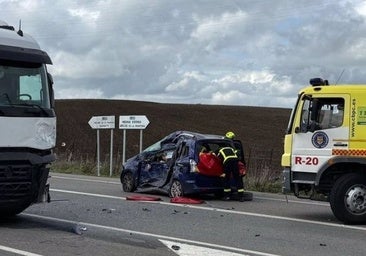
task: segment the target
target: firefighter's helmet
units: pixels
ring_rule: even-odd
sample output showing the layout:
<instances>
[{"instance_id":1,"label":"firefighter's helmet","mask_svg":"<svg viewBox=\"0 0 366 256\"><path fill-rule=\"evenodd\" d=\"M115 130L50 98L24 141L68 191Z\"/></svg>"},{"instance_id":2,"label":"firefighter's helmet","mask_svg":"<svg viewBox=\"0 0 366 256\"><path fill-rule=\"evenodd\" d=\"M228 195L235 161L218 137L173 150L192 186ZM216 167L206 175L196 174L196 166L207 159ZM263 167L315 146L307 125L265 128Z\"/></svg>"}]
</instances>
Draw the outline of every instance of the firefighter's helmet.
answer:
<instances>
[{"instance_id":1,"label":"firefighter's helmet","mask_svg":"<svg viewBox=\"0 0 366 256\"><path fill-rule=\"evenodd\" d=\"M230 131L226 133L225 137L229 139L234 139L235 138L235 134L231 131Z\"/></svg>"}]
</instances>

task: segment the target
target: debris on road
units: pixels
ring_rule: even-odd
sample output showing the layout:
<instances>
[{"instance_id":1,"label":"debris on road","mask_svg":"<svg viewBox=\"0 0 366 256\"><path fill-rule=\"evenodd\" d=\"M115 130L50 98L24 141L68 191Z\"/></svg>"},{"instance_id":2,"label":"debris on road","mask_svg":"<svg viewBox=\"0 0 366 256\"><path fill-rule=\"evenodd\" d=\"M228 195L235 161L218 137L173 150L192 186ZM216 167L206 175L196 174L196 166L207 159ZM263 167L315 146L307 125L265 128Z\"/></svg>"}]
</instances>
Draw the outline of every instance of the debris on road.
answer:
<instances>
[{"instance_id":1,"label":"debris on road","mask_svg":"<svg viewBox=\"0 0 366 256\"><path fill-rule=\"evenodd\" d=\"M83 230L84 231L87 231L87 228L85 226L81 226L78 224L77 224L73 226L73 231L75 234L82 235Z\"/></svg>"},{"instance_id":2,"label":"debris on road","mask_svg":"<svg viewBox=\"0 0 366 256\"><path fill-rule=\"evenodd\" d=\"M171 198L170 202L172 203L183 204L202 204L204 201L200 199L196 199L184 197L173 197L175 198Z\"/></svg>"},{"instance_id":3,"label":"debris on road","mask_svg":"<svg viewBox=\"0 0 366 256\"><path fill-rule=\"evenodd\" d=\"M159 201L162 199L159 197L147 196L135 195L131 195L133 196L128 196L127 195L126 200L139 201Z\"/></svg>"}]
</instances>

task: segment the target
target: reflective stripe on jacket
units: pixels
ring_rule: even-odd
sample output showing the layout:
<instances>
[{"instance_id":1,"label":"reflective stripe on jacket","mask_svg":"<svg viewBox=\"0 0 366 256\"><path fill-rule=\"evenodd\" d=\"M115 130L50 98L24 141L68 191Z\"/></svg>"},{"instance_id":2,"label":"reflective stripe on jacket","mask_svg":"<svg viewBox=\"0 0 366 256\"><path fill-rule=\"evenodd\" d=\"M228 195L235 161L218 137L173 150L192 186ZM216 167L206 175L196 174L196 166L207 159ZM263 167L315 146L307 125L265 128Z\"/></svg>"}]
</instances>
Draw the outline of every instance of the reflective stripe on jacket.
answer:
<instances>
[{"instance_id":1,"label":"reflective stripe on jacket","mask_svg":"<svg viewBox=\"0 0 366 256\"><path fill-rule=\"evenodd\" d=\"M229 159L238 159L238 155L237 157L235 150L231 147L224 147L219 150L219 155L220 153L223 159L223 163L224 163Z\"/></svg>"}]
</instances>

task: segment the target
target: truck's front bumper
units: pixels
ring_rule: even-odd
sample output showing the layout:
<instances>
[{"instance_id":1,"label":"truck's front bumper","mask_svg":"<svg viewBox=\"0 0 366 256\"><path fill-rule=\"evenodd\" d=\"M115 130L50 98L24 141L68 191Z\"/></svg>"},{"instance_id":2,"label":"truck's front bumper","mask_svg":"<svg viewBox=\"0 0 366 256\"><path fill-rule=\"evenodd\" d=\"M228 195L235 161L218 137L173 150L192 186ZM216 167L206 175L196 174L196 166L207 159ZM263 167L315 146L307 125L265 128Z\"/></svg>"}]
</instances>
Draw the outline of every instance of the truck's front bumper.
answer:
<instances>
[{"instance_id":1,"label":"truck's front bumper","mask_svg":"<svg viewBox=\"0 0 366 256\"><path fill-rule=\"evenodd\" d=\"M291 172L290 168L286 167L285 167L282 174L282 179L283 177L282 184L282 192L284 193L288 193L292 192L291 189L291 179L290 174L291 176Z\"/></svg>"},{"instance_id":2,"label":"truck's front bumper","mask_svg":"<svg viewBox=\"0 0 366 256\"><path fill-rule=\"evenodd\" d=\"M30 204L44 201L45 193L48 189L47 181L49 174L49 169L47 165L56 157L51 153L44 156L28 152L6 152L2 151L0 154L0 215L4 212L10 214L15 213L15 214L27 208Z\"/></svg>"}]
</instances>

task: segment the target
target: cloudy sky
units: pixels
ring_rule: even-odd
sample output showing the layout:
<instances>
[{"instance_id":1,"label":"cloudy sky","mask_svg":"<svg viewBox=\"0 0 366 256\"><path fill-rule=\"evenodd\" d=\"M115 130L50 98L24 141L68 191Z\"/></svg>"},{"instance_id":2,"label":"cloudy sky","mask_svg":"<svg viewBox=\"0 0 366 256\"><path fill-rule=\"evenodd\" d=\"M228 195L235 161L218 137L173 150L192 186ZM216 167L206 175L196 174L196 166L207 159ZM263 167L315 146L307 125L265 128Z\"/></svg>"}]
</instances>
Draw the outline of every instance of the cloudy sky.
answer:
<instances>
[{"instance_id":1,"label":"cloudy sky","mask_svg":"<svg viewBox=\"0 0 366 256\"><path fill-rule=\"evenodd\" d=\"M23 31L32 35L49 54L54 64L48 68L55 78L56 99L87 98L120 99L173 103L263 106L292 108L298 91L307 84L311 77L321 77L333 83L366 83L366 1L356 0L275 0L73 0L0 0L0 19L17 28L21 19Z\"/></svg>"}]
</instances>

